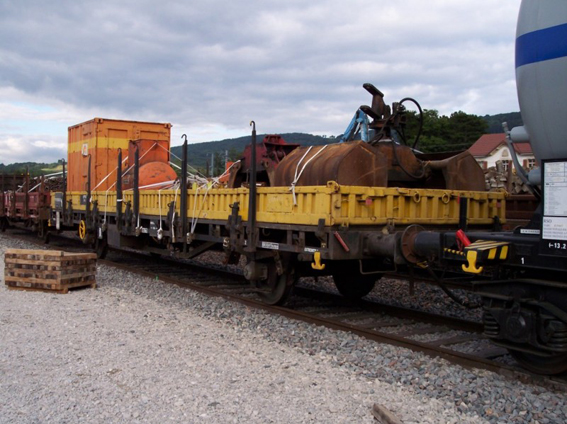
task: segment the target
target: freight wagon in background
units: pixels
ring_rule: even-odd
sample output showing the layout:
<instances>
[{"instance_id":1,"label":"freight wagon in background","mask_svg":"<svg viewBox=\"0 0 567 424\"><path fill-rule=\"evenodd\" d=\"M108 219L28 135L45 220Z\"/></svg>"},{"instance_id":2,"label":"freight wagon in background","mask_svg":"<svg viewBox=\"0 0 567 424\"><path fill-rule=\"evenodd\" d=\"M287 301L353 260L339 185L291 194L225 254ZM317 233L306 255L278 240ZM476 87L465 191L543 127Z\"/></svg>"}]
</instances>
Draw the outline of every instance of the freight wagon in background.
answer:
<instances>
[{"instance_id":1,"label":"freight wagon in background","mask_svg":"<svg viewBox=\"0 0 567 424\"><path fill-rule=\"evenodd\" d=\"M109 247L129 247L160 255L191 259L213 248L224 252L227 263L236 263L245 256L244 275L266 303L284 303L299 277L331 275L342 295L355 299L367 295L385 272L412 280L419 279L440 285L453 300L467 305L451 292L449 285L468 289L481 296L485 333L493 342L508 349L521 364L535 372L550 374L567 371L567 190L566 108L567 28L567 3L557 0L545 2L523 0L520 14L517 45L517 81L522 113L526 126L509 131L508 143L530 141L542 169L527 175L519 173L541 202L528 223L512 229L506 223L506 192L486 193L483 172L468 152L443 157L420 154L417 140L404 139L406 102L420 105L410 97L386 106L382 93L369 83L363 86L372 96L371 106L362 106L356 115L368 118L369 139L315 147L291 145L274 135L257 145L254 123L251 145L230 171L229 187L222 187L218 179L208 181L188 172L187 141L183 148L180 179L170 166L170 124L95 119L69 128L69 168L66 191L51 192L39 201L47 214L32 215L29 202L15 208L20 217L13 220L14 203L4 197L2 224L17 222L36 225L41 232L73 230L102 257ZM24 201L31 199L26 191Z\"/></svg>"},{"instance_id":2,"label":"freight wagon in background","mask_svg":"<svg viewBox=\"0 0 567 424\"><path fill-rule=\"evenodd\" d=\"M51 193L46 186L44 177L32 180L28 173L8 175L0 174L0 186L2 189L0 196L0 230L4 231L12 224L17 224L38 232L41 237L47 237L48 231L48 223L50 215L51 201Z\"/></svg>"}]
</instances>

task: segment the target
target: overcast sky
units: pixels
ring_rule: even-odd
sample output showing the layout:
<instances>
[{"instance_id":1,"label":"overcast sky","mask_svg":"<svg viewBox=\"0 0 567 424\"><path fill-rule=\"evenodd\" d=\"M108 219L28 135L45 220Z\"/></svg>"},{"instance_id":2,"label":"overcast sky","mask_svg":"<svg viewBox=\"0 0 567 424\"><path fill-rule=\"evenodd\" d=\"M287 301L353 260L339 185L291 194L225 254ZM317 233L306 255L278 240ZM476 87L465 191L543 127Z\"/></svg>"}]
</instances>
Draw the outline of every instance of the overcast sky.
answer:
<instances>
[{"instance_id":1,"label":"overcast sky","mask_svg":"<svg viewBox=\"0 0 567 424\"><path fill-rule=\"evenodd\" d=\"M370 103L371 97L361 86L369 81L382 91L388 104L410 95L426 109L436 109L443 115L459 110L480 115L518 111L514 74L514 35L520 0L406 0L397 2L381 0L247 0L168 1L134 0L110 1L60 0L0 0L0 164L27 161L51 162L66 156L67 127L97 117L172 123L172 145L181 144L180 134L187 133L190 142L212 141L249 134L249 122L254 119L259 133L298 132L329 135L342 134L359 105Z\"/></svg>"}]
</instances>

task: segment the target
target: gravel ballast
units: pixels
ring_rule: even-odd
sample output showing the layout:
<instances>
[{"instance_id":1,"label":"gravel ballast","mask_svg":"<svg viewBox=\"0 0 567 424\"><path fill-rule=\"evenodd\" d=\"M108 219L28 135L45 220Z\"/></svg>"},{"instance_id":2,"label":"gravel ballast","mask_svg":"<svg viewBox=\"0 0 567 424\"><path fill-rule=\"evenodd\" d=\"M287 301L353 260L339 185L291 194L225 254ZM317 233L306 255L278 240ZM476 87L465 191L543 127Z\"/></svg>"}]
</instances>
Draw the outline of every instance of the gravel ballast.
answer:
<instances>
[{"instance_id":1,"label":"gravel ballast","mask_svg":"<svg viewBox=\"0 0 567 424\"><path fill-rule=\"evenodd\" d=\"M57 422L82 422L295 423L374 423L371 412L373 403L384 405L405 423L440 423L525 422L558 423L567 421L567 406L565 394L482 371L468 370L403 349L374 343L353 335L310 325L252 310L243 306L99 264L97 278L98 288L72 291L66 295L8 290L2 283L0 292L0 422L32 423ZM38 248L0 234L2 276L5 248Z\"/></svg>"}]
</instances>

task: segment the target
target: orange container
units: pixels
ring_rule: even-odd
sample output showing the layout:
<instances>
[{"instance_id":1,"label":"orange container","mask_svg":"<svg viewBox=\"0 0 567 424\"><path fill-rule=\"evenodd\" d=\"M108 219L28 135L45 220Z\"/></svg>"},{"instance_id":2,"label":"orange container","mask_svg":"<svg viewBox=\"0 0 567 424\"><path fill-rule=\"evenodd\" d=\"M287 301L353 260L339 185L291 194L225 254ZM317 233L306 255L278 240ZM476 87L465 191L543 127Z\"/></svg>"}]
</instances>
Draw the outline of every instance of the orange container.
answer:
<instances>
[{"instance_id":1,"label":"orange container","mask_svg":"<svg viewBox=\"0 0 567 424\"><path fill-rule=\"evenodd\" d=\"M116 181L116 174L118 149L122 149L123 167L123 172L126 171L128 162L133 163L133 158L126 160L129 153L130 140L144 140L144 147L158 143L154 148L155 153L150 156L156 156L169 161L169 154L171 123L155 123L94 118L95 119L68 128L68 164L67 191L83 191L87 189L88 159L91 155L91 190L103 191L113 186Z\"/></svg>"}]
</instances>

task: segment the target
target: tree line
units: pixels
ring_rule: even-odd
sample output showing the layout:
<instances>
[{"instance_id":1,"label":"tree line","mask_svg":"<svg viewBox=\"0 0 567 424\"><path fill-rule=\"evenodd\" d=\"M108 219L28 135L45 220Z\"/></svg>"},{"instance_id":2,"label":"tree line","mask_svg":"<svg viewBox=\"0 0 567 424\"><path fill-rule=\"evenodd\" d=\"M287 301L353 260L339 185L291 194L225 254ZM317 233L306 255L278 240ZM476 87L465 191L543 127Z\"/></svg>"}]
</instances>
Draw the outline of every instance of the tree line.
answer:
<instances>
[{"instance_id":1,"label":"tree line","mask_svg":"<svg viewBox=\"0 0 567 424\"><path fill-rule=\"evenodd\" d=\"M470 114L460 111L452 113L450 116L440 115L437 110L426 110L423 111L423 123L420 137L416 148L425 153L449 152L466 150L488 130L488 122L483 118L479 116ZM417 112L409 111L407 117L406 137L409 145L413 145L413 141L418 134L420 121Z\"/></svg>"}]
</instances>

